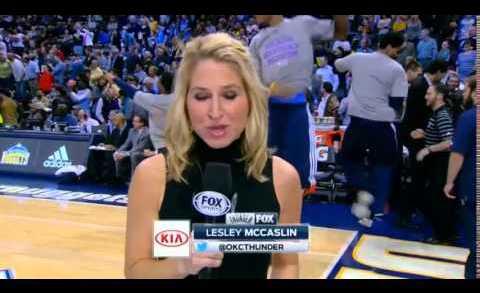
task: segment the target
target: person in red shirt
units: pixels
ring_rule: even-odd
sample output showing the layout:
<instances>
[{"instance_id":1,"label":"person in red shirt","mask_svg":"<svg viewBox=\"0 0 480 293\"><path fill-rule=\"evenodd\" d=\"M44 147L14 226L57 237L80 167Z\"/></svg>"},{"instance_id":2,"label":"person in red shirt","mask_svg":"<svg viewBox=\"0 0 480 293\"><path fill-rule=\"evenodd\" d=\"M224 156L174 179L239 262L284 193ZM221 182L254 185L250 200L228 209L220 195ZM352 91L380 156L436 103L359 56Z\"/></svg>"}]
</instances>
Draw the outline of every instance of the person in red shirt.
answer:
<instances>
[{"instance_id":1,"label":"person in red shirt","mask_svg":"<svg viewBox=\"0 0 480 293\"><path fill-rule=\"evenodd\" d=\"M52 68L48 65L43 65L39 76L38 83L39 89L45 94L46 94L50 93L54 85L54 77L52 73L51 74Z\"/></svg>"}]
</instances>

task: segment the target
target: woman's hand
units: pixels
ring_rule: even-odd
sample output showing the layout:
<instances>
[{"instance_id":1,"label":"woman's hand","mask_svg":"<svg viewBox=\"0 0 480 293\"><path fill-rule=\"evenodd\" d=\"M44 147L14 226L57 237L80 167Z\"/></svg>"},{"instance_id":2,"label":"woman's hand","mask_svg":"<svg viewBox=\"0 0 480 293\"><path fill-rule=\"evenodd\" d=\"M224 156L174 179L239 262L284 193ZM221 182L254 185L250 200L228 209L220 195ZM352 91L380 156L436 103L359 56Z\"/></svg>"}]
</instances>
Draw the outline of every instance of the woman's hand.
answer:
<instances>
[{"instance_id":1,"label":"woman's hand","mask_svg":"<svg viewBox=\"0 0 480 293\"><path fill-rule=\"evenodd\" d=\"M191 253L189 258L180 259L178 263L178 272L182 275L188 276L189 275L195 275L199 273L203 268L217 268L221 266L223 259L223 253L201 253L195 252L192 240L190 244Z\"/></svg>"}]
</instances>

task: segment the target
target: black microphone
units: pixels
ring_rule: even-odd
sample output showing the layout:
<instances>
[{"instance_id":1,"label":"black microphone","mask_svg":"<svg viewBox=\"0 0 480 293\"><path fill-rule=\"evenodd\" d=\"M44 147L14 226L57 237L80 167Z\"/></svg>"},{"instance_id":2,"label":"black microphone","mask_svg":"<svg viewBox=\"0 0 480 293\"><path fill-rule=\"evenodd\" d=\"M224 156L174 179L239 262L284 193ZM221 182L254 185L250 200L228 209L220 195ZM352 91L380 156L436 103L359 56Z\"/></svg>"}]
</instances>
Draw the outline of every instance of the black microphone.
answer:
<instances>
[{"instance_id":1,"label":"black microphone","mask_svg":"<svg viewBox=\"0 0 480 293\"><path fill-rule=\"evenodd\" d=\"M227 197L232 194L232 175L231 168L230 164L223 163L217 162L207 162L205 168L205 170L203 174L202 179L203 191L210 191L217 192ZM205 268L200 271L198 275L199 279L215 279L215 272L213 268ZM218 222L223 215L221 216L206 216L206 223L213 224Z\"/></svg>"}]
</instances>

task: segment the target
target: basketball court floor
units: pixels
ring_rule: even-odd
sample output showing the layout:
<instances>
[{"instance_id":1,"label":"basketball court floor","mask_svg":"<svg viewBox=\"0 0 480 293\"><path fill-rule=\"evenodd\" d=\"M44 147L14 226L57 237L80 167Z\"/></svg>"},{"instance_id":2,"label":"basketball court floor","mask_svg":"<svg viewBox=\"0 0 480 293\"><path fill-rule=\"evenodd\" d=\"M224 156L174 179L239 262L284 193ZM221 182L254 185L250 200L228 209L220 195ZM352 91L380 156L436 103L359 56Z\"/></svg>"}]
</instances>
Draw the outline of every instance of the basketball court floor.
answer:
<instances>
[{"instance_id":1,"label":"basketball court floor","mask_svg":"<svg viewBox=\"0 0 480 293\"><path fill-rule=\"evenodd\" d=\"M126 207L126 191L94 188L90 189L77 184L62 186L50 181L34 180L1 176L0 181L0 278L34 279L41 278L82 278L123 278L123 264L125 237ZM310 252L300 255L301 278L314 279L337 278L463 278L465 263L468 253L467 249L460 247L430 245L419 242L419 234L395 230L387 219L370 229L364 228L357 224L348 211L348 207L338 204L305 203L301 221L312 225L311 231Z\"/></svg>"}]
</instances>

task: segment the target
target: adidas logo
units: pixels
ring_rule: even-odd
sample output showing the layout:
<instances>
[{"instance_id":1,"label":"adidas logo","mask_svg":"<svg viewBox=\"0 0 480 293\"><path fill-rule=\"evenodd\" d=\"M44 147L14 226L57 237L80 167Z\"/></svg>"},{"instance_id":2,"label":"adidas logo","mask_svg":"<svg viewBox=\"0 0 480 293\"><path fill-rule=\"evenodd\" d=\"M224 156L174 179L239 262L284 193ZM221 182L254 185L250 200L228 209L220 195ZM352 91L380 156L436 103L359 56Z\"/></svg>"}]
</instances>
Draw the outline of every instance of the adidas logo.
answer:
<instances>
[{"instance_id":1,"label":"adidas logo","mask_svg":"<svg viewBox=\"0 0 480 293\"><path fill-rule=\"evenodd\" d=\"M70 162L66 147L65 146L61 146L61 147L48 157L48 159L43 162L43 166L46 168L57 168L57 169L72 165L71 160Z\"/></svg>"}]
</instances>

